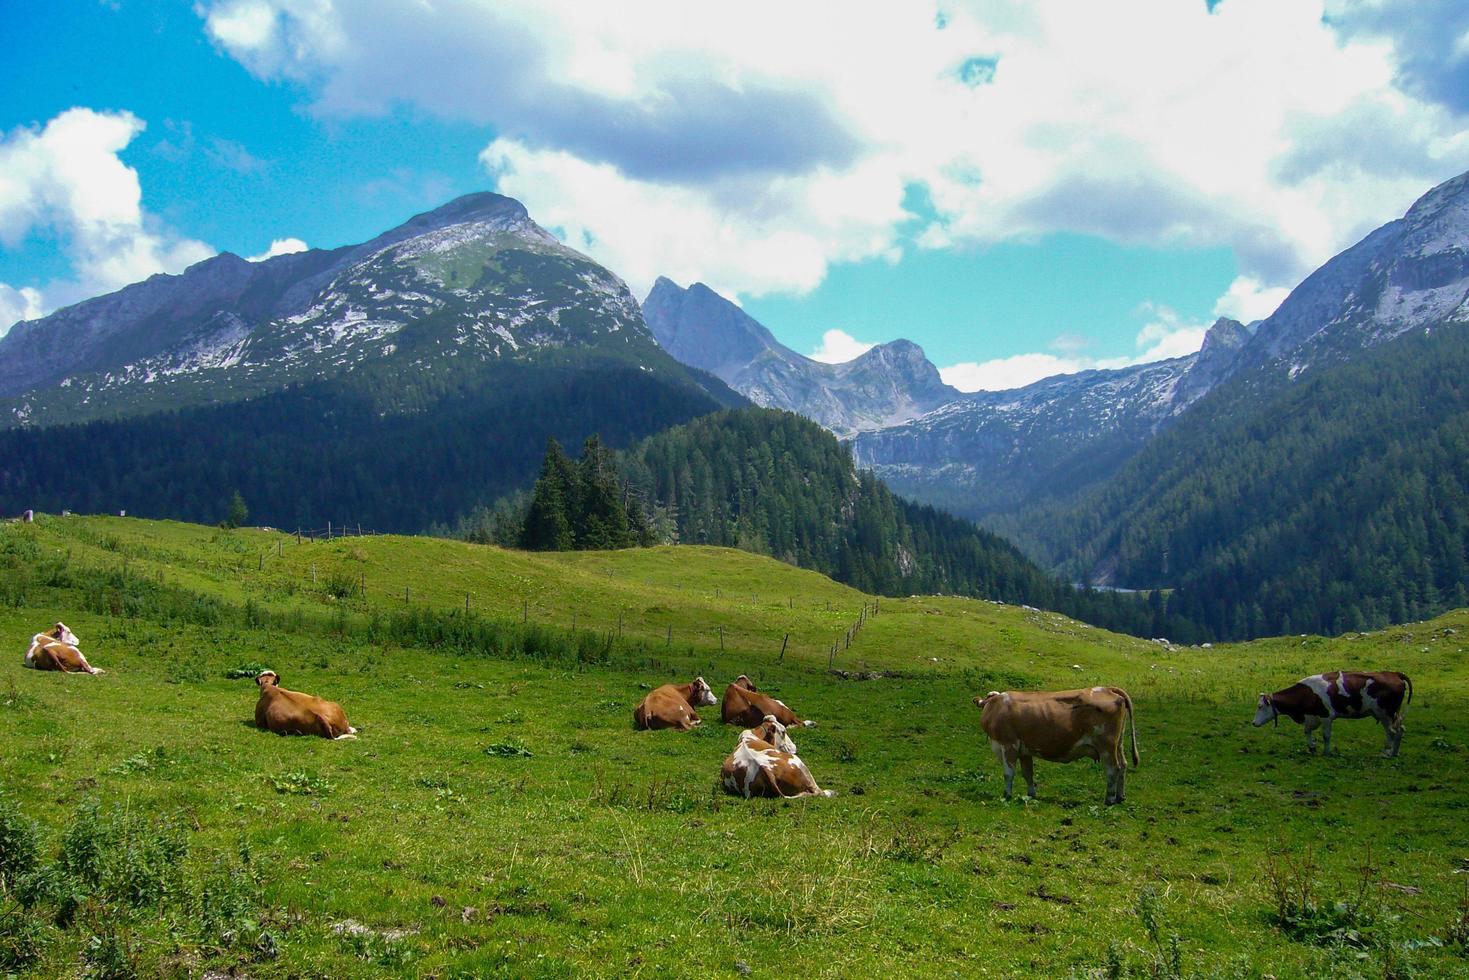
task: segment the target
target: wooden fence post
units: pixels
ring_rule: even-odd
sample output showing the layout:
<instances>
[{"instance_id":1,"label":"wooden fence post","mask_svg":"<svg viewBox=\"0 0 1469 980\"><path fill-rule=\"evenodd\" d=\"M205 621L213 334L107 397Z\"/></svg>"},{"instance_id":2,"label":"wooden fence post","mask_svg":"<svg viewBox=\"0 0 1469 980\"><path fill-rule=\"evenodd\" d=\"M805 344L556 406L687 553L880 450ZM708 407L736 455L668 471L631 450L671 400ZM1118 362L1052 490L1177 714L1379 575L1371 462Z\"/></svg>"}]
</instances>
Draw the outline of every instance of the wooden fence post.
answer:
<instances>
[{"instance_id":1,"label":"wooden fence post","mask_svg":"<svg viewBox=\"0 0 1469 980\"><path fill-rule=\"evenodd\" d=\"M332 536L332 524L330 520L327 523L327 536L329 540Z\"/></svg>"},{"instance_id":2,"label":"wooden fence post","mask_svg":"<svg viewBox=\"0 0 1469 980\"><path fill-rule=\"evenodd\" d=\"M720 646L721 653L725 648L724 643L724 629L722 625L718 627Z\"/></svg>"},{"instance_id":3,"label":"wooden fence post","mask_svg":"<svg viewBox=\"0 0 1469 980\"><path fill-rule=\"evenodd\" d=\"M782 663L787 648L789 637L788 631L784 636L780 653L778 659L778 663Z\"/></svg>"},{"instance_id":4,"label":"wooden fence post","mask_svg":"<svg viewBox=\"0 0 1469 980\"><path fill-rule=\"evenodd\" d=\"M316 565L312 562L311 569L311 576L312 584L315 585L317 581Z\"/></svg>"}]
</instances>

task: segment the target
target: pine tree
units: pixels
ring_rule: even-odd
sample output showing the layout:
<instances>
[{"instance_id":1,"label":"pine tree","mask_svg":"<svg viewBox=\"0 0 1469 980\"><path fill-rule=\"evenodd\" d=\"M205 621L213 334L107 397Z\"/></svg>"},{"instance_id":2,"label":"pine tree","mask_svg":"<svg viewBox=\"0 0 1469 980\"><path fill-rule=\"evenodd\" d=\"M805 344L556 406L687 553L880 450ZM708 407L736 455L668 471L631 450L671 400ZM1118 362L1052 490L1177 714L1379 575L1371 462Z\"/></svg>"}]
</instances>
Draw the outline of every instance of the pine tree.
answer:
<instances>
[{"instance_id":1,"label":"pine tree","mask_svg":"<svg viewBox=\"0 0 1469 980\"><path fill-rule=\"evenodd\" d=\"M248 518L249 511L241 494L236 490L232 495L228 508L225 523L229 528L237 528L244 525Z\"/></svg>"},{"instance_id":2,"label":"pine tree","mask_svg":"<svg viewBox=\"0 0 1469 980\"><path fill-rule=\"evenodd\" d=\"M520 536L520 545L523 549L541 551L560 551L571 550L575 543L567 504L576 497L576 474L572 464L554 438L549 440L539 477L534 488Z\"/></svg>"}]
</instances>

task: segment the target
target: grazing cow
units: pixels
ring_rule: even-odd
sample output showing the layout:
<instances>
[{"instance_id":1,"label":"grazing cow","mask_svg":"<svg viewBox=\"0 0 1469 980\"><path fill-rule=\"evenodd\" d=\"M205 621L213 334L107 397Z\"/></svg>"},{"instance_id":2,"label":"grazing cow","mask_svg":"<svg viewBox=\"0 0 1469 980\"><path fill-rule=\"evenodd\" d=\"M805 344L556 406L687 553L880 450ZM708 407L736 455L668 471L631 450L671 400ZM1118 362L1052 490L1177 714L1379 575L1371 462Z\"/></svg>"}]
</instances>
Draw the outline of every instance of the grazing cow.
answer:
<instances>
[{"instance_id":1,"label":"grazing cow","mask_svg":"<svg viewBox=\"0 0 1469 980\"><path fill-rule=\"evenodd\" d=\"M781 701L759 691L746 675L742 674L726 688L721 704L722 720L725 724L736 724L748 727L758 726L766 716L773 716L783 725L790 727L810 727L814 725L813 721L799 719L793 711Z\"/></svg>"},{"instance_id":2,"label":"grazing cow","mask_svg":"<svg viewBox=\"0 0 1469 980\"><path fill-rule=\"evenodd\" d=\"M810 796L835 796L834 791L820 789L804 762L795 753L795 747L787 735L785 726L768 714L759 726L742 732L738 744L722 766L720 783L727 793L744 797L794 798Z\"/></svg>"},{"instance_id":3,"label":"grazing cow","mask_svg":"<svg viewBox=\"0 0 1469 980\"><path fill-rule=\"evenodd\" d=\"M58 622L50 630L34 635L24 659L24 666L33 669L99 675L105 673L102 669L92 667L79 649L79 640L65 624Z\"/></svg>"},{"instance_id":4,"label":"grazing cow","mask_svg":"<svg viewBox=\"0 0 1469 980\"><path fill-rule=\"evenodd\" d=\"M1398 672L1328 672L1307 677L1285 689L1271 694L1260 693L1253 725L1260 727L1284 714L1305 727L1308 751L1315 752L1315 729L1321 727L1324 744L1323 755L1332 755L1331 733L1335 718L1376 718L1387 733L1382 756L1397 757L1403 734L1403 715L1412 696L1412 683L1406 675Z\"/></svg>"},{"instance_id":5,"label":"grazing cow","mask_svg":"<svg viewBox=\"0 0 1469 980\"><path fill-rule=\"evenodd\" d=\"M635 726L639 729L649 729L677 728L682 731L687 731L703 722L694 708L709 706L717 703L710 687L702 677L696 677L691 683L683 685L665 684L651 691L634 711Z\"/></svg>"},{"instance_id":6,"label":"grazing cow","mask_svg":"<svg viewBox=\"0 0 1469 980\"><path fill-rule=\"evenodd\" d=\"M1085 757L1099 761L1106 772L1106 805L1124 802L1126 763L1123 748L1124 733L1131 722L1131 758L1134 769L1140 764L1131 699L1118 687L1100 687L1056 692L993 692L973 700L982 709L981 725L990 740L993 751L1004 767L1006 799L1012 795L1016 763L1020 764L1031 798L1036 796L1033 763L1035 757L1048 761L1068 762Z\"/></svg>"},{"instance_id":7,"label":"grazing cow","mask_svg":"<svg viewBox=\"0 0 1469 980\"><path fill-rule=\"evenodd\" d=\"M265 670L256 677L260 692L255 711L256 725L280 735L313 735L333 739L355 739L357 730L349 725L346 715L339 704L307 694L288 690L279 686L279 677L274 671Z\"/></svg>"}]
</instances>

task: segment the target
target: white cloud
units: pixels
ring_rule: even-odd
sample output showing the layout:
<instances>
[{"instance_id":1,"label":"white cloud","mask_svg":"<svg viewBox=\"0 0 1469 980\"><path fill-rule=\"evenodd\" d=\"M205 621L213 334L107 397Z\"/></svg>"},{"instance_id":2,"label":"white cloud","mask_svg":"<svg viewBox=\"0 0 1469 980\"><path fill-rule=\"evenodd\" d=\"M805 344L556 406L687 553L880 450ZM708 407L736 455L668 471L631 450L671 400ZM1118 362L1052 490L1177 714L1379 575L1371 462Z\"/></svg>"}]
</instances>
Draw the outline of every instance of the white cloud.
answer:
<instances>
[{"instance_id":1,"label":"white cloud","mask_svg":"<svg viewBox=\"0 0 1469 980\"><path fill-rule=\"evenodd\" d=\"M1186 322L1174 311L1162 305L1144 304L1139 312L1152 317L1135 336L1136 355L1097 359L1083 354L1075 336L1067 335L1058 338L1050 345L1065 356L1048 353L1028 353L980 362L964 362L940 369L940 375L945 382L962 391L1005 390L1024 386L1045 378L1092 369L1115 369L1181 357L1197 352L1203 343L1209 325Z\"/></svg>"},{"instance_id":2,"label":"white cloud","mask_svg":"<svg viewBox=\"0 0 1469 980\"><path fill-rule=\"evenodd\" d=\"M0 282L0 336L4 336L17 321L37 318L43 314L42 297L38 290L28 287L15 288Z\"/></svg>"},{"instance_id":3,"label":"white cloud","mask_svg":"<svg viewBox=\"0 0 1469 980\"><path fill-rule=\"evenodd\" d=\"M281 255L298 253L308 250L307 244L298 238L289 237L273 240L265 252L247 258L249 262L260 262Z\"/></svg>"},{"instance_id":4,"label":"white cloud","mask_svg":"<svg viewBox=\"0 0 1469 980\"><path fill-rule=\"evenodd\" d=\"M1265 287L1259 280L1249 276L1240 276L1235 278L1226 291L1215 304L1214 311L1217 316L1224 316L1248 323L1268 317L1279 307L1289 293L1289 289L1284 287Z\"/></svg>"},{"instance_id":5,"label":"white cloud","mask_svg":"<svg viewBox=\"0 0 1469 980\"><path fill-rule=\"evenodd\" d=\"M1079 231L1126 243L1234 249L1242 278L1219 303L1243 317L1464 164L1469 135L1448 109L1401 86L1397 69L1405 54L1377 35L1345 36L1324 19L1321 0L1229 0L1210 12L1202 1L1142 0L1120 6L1085 0L941 0L940 11L904 0L864 3L751 1L738 5L690 5L679 0L593 5L574 0L434 0L202 0L206 29L218 45L262 78L287 78L308 87L318 114L371 116L408 106L446 118L492 125L500 135L482 157L504 190L641 289L657 274L709 281L730 295L809 291L832 263L895 255L909 238L932 247ZM913 187L925 198L926 226L915 230L901 203Z\"/></svg>"},{"instance_id":6,"label":"white cloud","mask_svg":"<svg viewBox=\"0 0 1469 980\"><path fill-rule=\"evenodd\" d=\"M825 332L819 345L808 355L814 360L834 364L843 363L853 360L874 347L875 344L858 340L840 329L833 329Z\"/></svg>"},{"instance_id":7,"label":"white cloud","mask_svg":"<svg viewBox=\"0 0 1469 980\"><path fill-rule=\"evenodd\" d=\"M144 210L137 172L123 163L118 154L144 129L144 123L129 112L102 112L75 107L60 114L38 129L22 126L0 137L0 245L14 248L33 235L54 236L71 261L74 280L6 288L0 319L19 308L26 317L130 283L159 272L175 272L214 253L207 245L172 233ZM14 299L17 293L25 297L23 305Z\"/></svg>"},{"instance_id":8,"label":"white cloud","mask_svg":"<svg viewBox=\"0 0 1469 980\"><path fill-rule=\"evenodd\" d=\"M940 377L948 384L962 391L1003 390L1022 387L1044 378L1077 372L1088 366L1084 361L1062 357L1047 353L1028 353L981 362L964 362L940 369Z\"/></svg>"}]
</instances>

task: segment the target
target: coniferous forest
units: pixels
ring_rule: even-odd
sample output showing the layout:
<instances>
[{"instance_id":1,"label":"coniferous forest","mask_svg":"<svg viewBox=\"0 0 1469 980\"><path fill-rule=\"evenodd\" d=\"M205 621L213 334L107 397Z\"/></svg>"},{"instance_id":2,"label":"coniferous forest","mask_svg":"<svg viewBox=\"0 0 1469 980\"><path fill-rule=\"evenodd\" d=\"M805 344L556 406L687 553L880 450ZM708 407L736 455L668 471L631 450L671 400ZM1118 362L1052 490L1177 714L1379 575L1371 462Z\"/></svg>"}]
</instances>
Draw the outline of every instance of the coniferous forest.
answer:
<instances>
[{"instance_id":1,"label":"coniferous forest","mask_svg":"<svg viewBox=\"0 0 1469 980\"><path fill-rule=\"evenodd\" d=\"M684 543L737 547L825 573L851 586L882 595L941 594L981 597L1057 610L1112 629L1146 636L1172 625L1180 639L1194 636L1187 623L1171 623L1140 596L1073 589L1042 571L1007 541L962 519L899 498L870 473L855 469L848 448L822 427L793 413L754 408L719 412L655 435L616 456L590 438L575 463L552 441L533 491L475 511L448 533L471 540L537 550L565 550Z\"/></svg>"}]
</instances>

